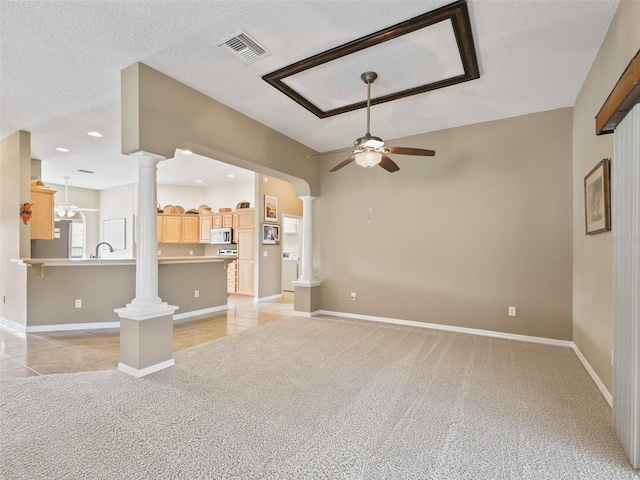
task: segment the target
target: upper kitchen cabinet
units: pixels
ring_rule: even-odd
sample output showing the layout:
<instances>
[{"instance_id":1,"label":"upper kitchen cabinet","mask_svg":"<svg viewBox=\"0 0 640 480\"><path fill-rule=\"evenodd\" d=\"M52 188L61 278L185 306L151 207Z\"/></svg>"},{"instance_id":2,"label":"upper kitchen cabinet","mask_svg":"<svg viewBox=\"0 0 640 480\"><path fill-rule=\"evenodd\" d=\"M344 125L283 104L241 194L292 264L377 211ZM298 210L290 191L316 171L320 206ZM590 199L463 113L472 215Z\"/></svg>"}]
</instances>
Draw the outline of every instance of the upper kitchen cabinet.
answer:
<instances>
[{"instance_id":1,"label":"upper kitchen cabinet","mask_svg":"<svg viewBox=\"0 0 640 480\"><path fill-rule=\"evenodd\" d=\"M36 188L32 187L30 196L32 216L30 224L31 239L54 239L54 198L55 190L43 188Z\"/></svg>"},{"instance_id":2,"label":"upper kitchen cabinet","mask_svg":"<svg viewBox=\"0 0 640 480\"><path fill-rule=\"evenodd\" d=\"M160 214L158 217L158 243L186 243L190 244L205 243L209 243L209 236L211 228L212 216L203 216L190 214L174 215Z\"/></svg>"},{"instance_id":3,"label":"upper kitchen cabinet","mask_svg":"<svg viewBox=\"0 0 640 480\"><path fill-rule=\"evenodd\" d=\"M238 217L237 222L237 229L254 229L254 209L238 209L236 212Z\"/></svg>"},{"instance_id":4,"label":"upper kitchen cabinet","mask_svg":"<svg viewBox=\"0 0 640 480\"><path fill-rule=\"evenodd\" d=\"M210 215L202 215L199 217L200 227L200 236L199 243L210 243L210 238L211 230L213 227L213 217Z\"/></svg>"}]
</instances>

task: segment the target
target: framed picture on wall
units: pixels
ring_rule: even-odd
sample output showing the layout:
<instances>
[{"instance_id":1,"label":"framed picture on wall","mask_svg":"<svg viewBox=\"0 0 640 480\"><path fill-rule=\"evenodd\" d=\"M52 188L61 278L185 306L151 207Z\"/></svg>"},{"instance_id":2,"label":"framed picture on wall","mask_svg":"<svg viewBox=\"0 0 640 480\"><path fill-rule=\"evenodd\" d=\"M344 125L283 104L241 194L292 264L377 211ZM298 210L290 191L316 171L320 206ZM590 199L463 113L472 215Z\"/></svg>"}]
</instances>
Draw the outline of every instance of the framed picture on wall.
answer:
<instances>
[{"instance_id":1,"label":"framed picture on wall","mask_svg":"<svg viewBox=\"0 0 640 480\"><path fill-rule=\"evenodd\" d=\"M271 222L278 223L278 197L269 195L264 195L264 216L265 222Z\"/></svg>"},{"instance_id":2,"label":"framed picture on wall","mask_svg":"<svg viewBox=\"0 0 640 480\"><path fill-rule=\"evenodd\" d=\"M276 245L280 243L279 241L280 237L280 225L271 225L263 224L262 229L263 227L262 244L272 244Z\"/></svg>"},{"instance_id":3,"label":"framed picture on wall","mask_svg":"<svg viewBox=\"0 0 640 480\"><path fill-rule=\"evenodd\" d=\"M611 230L610 213L610 159L603 159L585 176L584 183L585 211L585 229L587 235L595 234Z\"/></svg>"}]
</instances>

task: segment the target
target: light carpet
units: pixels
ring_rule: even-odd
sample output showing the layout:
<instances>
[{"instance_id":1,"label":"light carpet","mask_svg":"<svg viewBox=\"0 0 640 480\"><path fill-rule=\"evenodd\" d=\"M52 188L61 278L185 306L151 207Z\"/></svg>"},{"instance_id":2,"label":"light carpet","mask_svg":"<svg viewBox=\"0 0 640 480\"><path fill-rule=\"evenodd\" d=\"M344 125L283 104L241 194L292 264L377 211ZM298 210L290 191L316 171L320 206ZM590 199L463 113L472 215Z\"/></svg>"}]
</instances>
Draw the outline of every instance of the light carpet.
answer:
<instances>
[{"instance_id":1,"label":"light carpet","mask_svg":"<svg viewBox=\"0 0 640 480\"><path fill-rule=\"evenodd\" d=\"M1 479L23 479L478 479L637 479L610 427L610 409L571 349L417 328L332 318L300 319L295 316L176 353L177 366L138 380L116 371L54 375L1 381Z\"/></svg>"}]
</instances>

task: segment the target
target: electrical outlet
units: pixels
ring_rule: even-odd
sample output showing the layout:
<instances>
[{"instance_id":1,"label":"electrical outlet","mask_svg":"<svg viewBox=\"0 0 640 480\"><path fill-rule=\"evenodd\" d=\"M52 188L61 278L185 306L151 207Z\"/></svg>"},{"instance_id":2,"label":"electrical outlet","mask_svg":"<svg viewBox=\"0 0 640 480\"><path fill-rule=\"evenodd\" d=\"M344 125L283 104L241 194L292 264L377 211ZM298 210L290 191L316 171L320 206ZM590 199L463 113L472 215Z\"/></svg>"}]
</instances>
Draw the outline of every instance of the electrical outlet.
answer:
<instances>
[{"instance_id":1,"label":"electrical outlet","mask_svg":"<svg viewBox=\"0 0 640 480\"><path fill-rule=\"evenodd\" d=\"M514 306L509 306L508 309L508 315L511 316L515 317L516 315L516 307Z\"/></svg>"},{"instance_id":2,"label":"electrical outlet","mask_svg":"<svg viewBox=\"0 0 640 480\"><path fill-rule=\"evenodd\" d=\"M193 255L193 251L191 249L189 252L190 257L191 256Z\"/></svg>"},{"instance_id":3,"label":"electrical outlet","mask_svg":"<svg viewBox=\"0 0 640 480\"><path fill-rule=\"evenodd\" d=\"M162 254L161 250L158 250L157 253L158 256L161 256L161 252Z\"/></svg>"},{"instance_id":4,"label":"electrical outlet","mask_svg":"<svg viewBox=\"0 0 640 480\"><path fill-rule=\"evenodd\" d=\"M351 300L356 300L357 296L355 292L351 292L350 297Z\"/></svg>"},{"instance_id":5,"label":"electrical outlet","mask_svg":"<svg viewBox=\"0 0 640 480\"><path fill-rule=\"evenodd\" d=\"M76 299L75 302L75 308L82 308L82 300L80 299Z\"/></svg>"},{"instance_id":6,"label":"electrical outlet","mask_svg":"<svg viewBox=\"0 0 640 480\"><path fill-rule=\"evenodd\" d=\"M199 290L195 290L194 295L195 298L198 298L199 296Z\"/></svg>"},{"instance_id":7,"label":"electrical outlet","mask_svg":"<svg viewBox=\"0 0 640 480\"><path fill-rule=\"evenodd\" d=\"M267 257L268 256L268 252L267 251L263 251L263 257Z\"/></svg>"}]
</instances>

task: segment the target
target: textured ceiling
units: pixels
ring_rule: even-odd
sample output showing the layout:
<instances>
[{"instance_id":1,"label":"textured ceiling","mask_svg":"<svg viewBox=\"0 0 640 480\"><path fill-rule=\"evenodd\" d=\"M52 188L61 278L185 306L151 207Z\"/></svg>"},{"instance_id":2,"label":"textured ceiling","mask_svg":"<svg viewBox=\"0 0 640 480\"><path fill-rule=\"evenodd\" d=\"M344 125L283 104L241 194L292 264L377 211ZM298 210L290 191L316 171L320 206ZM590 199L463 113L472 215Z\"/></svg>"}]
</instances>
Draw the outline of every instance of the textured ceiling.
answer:
<instances>
[{"instance_id":1,"label":"textured ceiling","mask_svg":"<svg viewBox=\"0 0 640 480\"><path fill-rule=\"evenodd\" d=\"M347 146L364 133L365 111L359 110L321 120L262 80L262 76L297 61L450 3L446 1L127 1L55 1L41 2L0 0L0 133L3 138L19 129L32 132L32 156L43 160L43 179L53 183L64 183L63 175L72 175L71 185L98 189L136 181L135 163L120 154L120 71L139 60L320 152ZM471 0L468 7L482 78L472 81L372 107L372 133L387 139L573 105L617 7L618 0L521 0L517 1ZM314 94L329 103L336 94L358 102L366 91L360 79L364 63L347 62L325 76L313 80ZM424 70L413 54L399 57L389 48L390 54L380 53L366 60L367 69L381 73L373 88L394 90L413 68ZM272 53L247 65L215 45L238 30L245 30ZM96 171L94 176L75 174L78 167ZM105 134L98 140L85 134L92 129ZM209 174L202 165L192 179ZM55 147L67 147L70 153L58 153Z\"/></svg>"}]
</instances>

